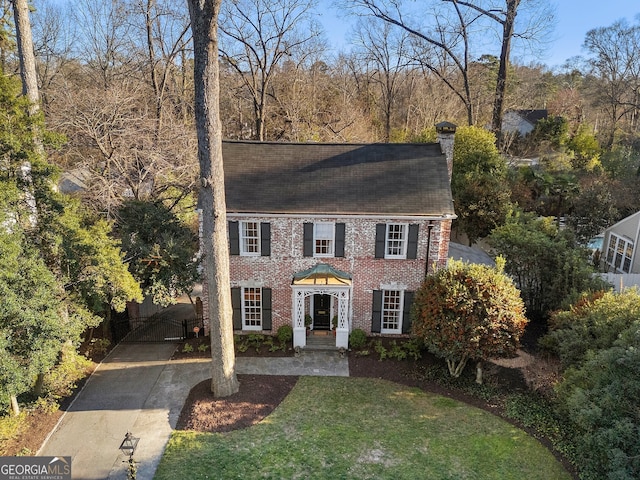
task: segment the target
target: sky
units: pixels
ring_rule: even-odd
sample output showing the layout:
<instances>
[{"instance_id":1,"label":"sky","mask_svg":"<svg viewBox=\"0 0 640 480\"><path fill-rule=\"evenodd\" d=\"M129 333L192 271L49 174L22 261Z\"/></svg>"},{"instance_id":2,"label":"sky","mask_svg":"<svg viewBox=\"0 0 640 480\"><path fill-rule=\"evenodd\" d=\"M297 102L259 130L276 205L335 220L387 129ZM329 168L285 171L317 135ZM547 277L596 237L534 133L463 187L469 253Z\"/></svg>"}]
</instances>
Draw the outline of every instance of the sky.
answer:
<instances>
[{"instance_id":1,"label":"sky","mask_svg":"<svg viewBox=\"0 0 640 480\"><path fill-rule=\"evenodd\" d=\"M587 32L593 28L610 26L617 20L624 18L630 23L634 23L635 16L640 13L640 0L551 0L551 3L556 5L556 26L552 41L544 57L526 59L525 63L533 62L541 63L553 68L562 65L567 59L584 53L581 47ZM345 38L349 30L350 19L333 6L332 0L319 0L322 13L320 20L324 25L329 42L337 48L347 43Z\"/></svg>"}]
</instances>

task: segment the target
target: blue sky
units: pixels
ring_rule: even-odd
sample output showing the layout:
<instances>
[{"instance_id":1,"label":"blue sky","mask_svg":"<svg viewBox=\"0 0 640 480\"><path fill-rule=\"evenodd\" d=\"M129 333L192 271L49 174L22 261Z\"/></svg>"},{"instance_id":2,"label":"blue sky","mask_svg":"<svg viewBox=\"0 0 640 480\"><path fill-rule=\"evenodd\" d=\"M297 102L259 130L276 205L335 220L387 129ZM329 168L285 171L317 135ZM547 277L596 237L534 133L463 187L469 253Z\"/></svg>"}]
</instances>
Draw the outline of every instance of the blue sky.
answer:
<instances>
[{"instance_id":1,"label":"blue sky","mask_svg":"<svg viewBox=\"0 0 640 480\"><path fill-rule=\"evenodd\" d=\"M593 28L610 26L617 20L625 18L632 24L636 15L640 13L640 2L636 0L551 0L556 6L556 26L552 41L544 57L529 60L545 64L551 67L559 66L571 57L583 54L581 47L587 32ZM321 20L327 32L327 37L330 43L337 47L345 43L345 37L349 30L349 22L353 21L333 6L332 0L319 0L322 13Z\"/></svg>"}]
</instances>

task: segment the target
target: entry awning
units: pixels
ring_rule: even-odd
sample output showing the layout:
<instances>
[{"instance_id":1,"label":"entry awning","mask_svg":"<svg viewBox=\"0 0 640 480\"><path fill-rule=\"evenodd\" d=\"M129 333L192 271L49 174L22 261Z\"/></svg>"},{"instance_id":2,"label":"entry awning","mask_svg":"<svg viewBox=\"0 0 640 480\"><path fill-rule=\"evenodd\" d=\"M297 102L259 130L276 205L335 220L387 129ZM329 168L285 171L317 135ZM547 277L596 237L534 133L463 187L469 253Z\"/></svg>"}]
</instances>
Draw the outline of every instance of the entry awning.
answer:
<instances>
[{"instance_id":1,"label":"entry awning","mask_svg":"<svg viewBox=\"0 0 640 480\"><path fill-rule=\"evenodd\" d=\"M293 277L292 285L344 285L348 286L352 284L352 278L350 274L338 270L327 264L320 263L313 267L313 268L296 273Z\"/></svg>"}]
</instances>

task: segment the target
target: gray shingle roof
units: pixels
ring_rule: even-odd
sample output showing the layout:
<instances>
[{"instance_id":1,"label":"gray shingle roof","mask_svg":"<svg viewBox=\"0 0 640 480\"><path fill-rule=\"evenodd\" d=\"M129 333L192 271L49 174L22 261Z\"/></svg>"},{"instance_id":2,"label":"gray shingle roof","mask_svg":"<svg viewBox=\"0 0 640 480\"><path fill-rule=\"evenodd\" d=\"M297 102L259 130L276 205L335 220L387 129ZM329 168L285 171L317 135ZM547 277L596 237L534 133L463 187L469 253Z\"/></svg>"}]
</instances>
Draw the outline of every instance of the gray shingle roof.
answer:
<instances>
[{"instance_id":1,"label":"gray shingle roof","mask_svg":"<svg viewBox=\"0 0 640 480\"><path fill-rule=\"evenodd\" d=\"M238 213L414 215L434 216L453 215L454 211L445 158L437 144L303 144L236 141L224 141L223 146L227 211Z\"/></svg>"}]
</instances>

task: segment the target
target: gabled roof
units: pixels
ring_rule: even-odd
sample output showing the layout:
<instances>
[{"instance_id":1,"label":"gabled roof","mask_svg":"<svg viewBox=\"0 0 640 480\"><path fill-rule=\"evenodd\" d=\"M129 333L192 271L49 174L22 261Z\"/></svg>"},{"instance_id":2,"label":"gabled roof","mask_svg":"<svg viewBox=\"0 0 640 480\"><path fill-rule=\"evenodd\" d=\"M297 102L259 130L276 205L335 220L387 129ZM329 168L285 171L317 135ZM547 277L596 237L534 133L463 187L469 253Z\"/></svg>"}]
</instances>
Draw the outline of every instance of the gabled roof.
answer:
<instances>
[{"instance_id":1,"label":"gabled roof","mask_svg":"<svg viewBox=\"0 0 640 480\"><path fill-rule=\"evenodd\" d=\"M455 215L445 159L438 144L304 144L237 141L223 141L227 212L236 213L315 214L340 214L430 216Z\"/></svg>"},{"instance_id":2,"label":"gabled roof","mask_svg":"<svg viewBox=\"0 0 640 480\"><path fill-rule=\"evenodd\" d=\"M535 125L539 120L548 118L548 111L545 109L522 109L518 110L509 110L517 114L528 122L532 125Z\"/></svg>"}]
</instances>

